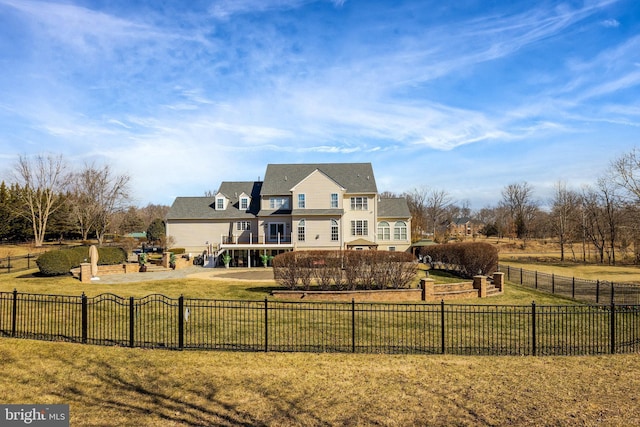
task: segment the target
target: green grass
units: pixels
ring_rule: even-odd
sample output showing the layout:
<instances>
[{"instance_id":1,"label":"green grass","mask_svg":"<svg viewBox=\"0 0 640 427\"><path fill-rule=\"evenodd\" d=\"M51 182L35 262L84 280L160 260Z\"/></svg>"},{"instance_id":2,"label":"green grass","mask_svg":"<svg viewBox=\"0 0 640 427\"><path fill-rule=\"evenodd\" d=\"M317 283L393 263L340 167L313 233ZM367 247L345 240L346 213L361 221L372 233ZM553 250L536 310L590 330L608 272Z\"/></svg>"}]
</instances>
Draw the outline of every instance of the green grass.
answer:
<instances>
[{"instance_id":1,"label":"green grass","mask_svg":"<svg viewBox=\"0 0 640 427\"><path fill-rule=\"evenodd\" d=\"M226 426L322 426L333 425L356 426L454 426L473 425L562 426L585 425L625 426L640 424L640 409L636 393L640 386L640 359L637 355L592 357L477 357L335 354L192 352L172 352L5 339L0 342L0 374L3 379L0 400L4 403L70 404L72 426L187 426L191 425Z\"/></svg>"}]
</instances>

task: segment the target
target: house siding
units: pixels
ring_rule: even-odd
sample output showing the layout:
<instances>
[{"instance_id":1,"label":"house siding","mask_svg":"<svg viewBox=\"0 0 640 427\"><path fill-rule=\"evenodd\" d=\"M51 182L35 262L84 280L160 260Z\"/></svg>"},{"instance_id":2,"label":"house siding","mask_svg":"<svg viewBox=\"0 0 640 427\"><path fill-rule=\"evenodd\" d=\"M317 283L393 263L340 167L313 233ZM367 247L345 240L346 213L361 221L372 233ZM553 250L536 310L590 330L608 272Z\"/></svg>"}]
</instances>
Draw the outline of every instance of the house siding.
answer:
<instances>
[{"instance_id":1,"label":"house siding","mask_svg":"<svg viewBox=\"0 0 640 427\"><path fill-rule=\"evenodd\" d=\"M184 247L187 252L201 252L208 247L216 249L263 250L338 249L352 247L367 247L385 250L408 251L411 243L411 218L405 198L379 199L371 164L330 164L268 165L264 182L222 182L218 196L225 195L228 200L224 210L215 210L214 198L194 197L177 197L167 216L167 235L175 237L175 247ZM381 240L377 237L378 223L383 220L389 221L391 231L391 240ZM407 224L407 239L396 240L393 231L394 223L400 220ZM367 234L352 234L352 221L367 221ZM366 200L366 209L352 209L351 200L354 196ZM281 198L289 201L286 207L275 209L270 204L271 198ZM250 196L250 209L239 209L240 198ZM305 240L298 239L298 227L301 220L305 221ZM332 219L338 222L338 241L332 241ZM237 230L237 221L250 221L250 230ZM338 206L331 206L331 194L337 194ZM304 194L304 206L298 206L299 194Z\"/></svg>"}]
</instances>

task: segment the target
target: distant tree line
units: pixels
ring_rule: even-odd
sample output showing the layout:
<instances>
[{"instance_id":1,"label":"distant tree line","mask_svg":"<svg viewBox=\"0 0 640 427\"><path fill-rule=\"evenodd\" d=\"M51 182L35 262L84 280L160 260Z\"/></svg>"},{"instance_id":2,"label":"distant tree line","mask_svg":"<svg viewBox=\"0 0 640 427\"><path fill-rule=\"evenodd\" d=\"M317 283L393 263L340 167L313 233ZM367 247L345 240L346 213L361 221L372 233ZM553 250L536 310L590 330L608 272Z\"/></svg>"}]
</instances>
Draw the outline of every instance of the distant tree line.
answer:
<instances>
[{"instance_id":1,"label":"distant tree line","mask_svg":"<svg viewBox=\"0 0 640 427\"><path fill-rule=\"evenodd\" d=\"M130 178L127 174L116 175L108 165L85 164L77 169L72 169L61 155L20 156L12 170L12 182L0 182L0 242L33 242L35 246L42 246L45 241L80 240L97 239L101 245L109 235L122 236L128 233L145 231L153 225L152 235L157 236L157 221L161 222L168 210L168 206L150 204L141 209L131 204L130 193Z\"/></svg>"},{"instance_id":2,"label":"distant tree line","mask_svg":"<svg viewBox=\"0 0 640 427\"><path fill-rule=\"evenodd\" d=\"M501 192L501 198L496 206L489 206L476 211L470 211L468 202L456 203L447 191L425 187L417 188L402 195L407 199L412 216L412 238L418 240L426 237L442 243L455 238L446 226L461 217L482 225L476 235L521 239L525 246L528 239L552 239L559 244L561 261L568 259L581 262L594 261L613 265L621 258L633 258L635 263L640 263L640 151L636 147L629 152L612 161L601 175L594 177L594 183L573 189L565 182L559 181L555 184L553 196L548 200L540 200L535 197L533 188L528 182L517 182L506 185Z\"/></svg>"}]
</instances>

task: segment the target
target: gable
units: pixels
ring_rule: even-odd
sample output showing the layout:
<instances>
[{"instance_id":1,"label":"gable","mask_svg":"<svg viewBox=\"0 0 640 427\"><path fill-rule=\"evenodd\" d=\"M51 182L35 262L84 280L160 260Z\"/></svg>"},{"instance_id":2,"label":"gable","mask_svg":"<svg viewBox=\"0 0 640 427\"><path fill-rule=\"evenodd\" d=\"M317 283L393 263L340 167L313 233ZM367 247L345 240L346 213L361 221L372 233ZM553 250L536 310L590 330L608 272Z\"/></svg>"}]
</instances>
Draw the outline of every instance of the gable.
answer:
<instances>
[{"instance_id":1,"label":"gable","mask_svg":"<svg viewBox=\"0 0 640 427\"><path fill-rule=\"evenodd\" d=\"M346 190L334 180L321 171L317 169L310 174L292 188L290 190L292 193L319 192L318 190L323 189L334 192L342 192Z\"/></svg>"},{"instance_id":2,"label":"gable","mask_svg":"<svg viewBox=\"0 0 640 427\"><path fill-rule=\"evenodd\" d=\"M262 196L269 196L290 194L292 188L299 184L317 170L333 180L338 185L343 188L346 193L366 193L373 194L377 193L377 188L371 163L330 163L326 164L268 164L262 188Z\"/></svg>"}]
</instances>

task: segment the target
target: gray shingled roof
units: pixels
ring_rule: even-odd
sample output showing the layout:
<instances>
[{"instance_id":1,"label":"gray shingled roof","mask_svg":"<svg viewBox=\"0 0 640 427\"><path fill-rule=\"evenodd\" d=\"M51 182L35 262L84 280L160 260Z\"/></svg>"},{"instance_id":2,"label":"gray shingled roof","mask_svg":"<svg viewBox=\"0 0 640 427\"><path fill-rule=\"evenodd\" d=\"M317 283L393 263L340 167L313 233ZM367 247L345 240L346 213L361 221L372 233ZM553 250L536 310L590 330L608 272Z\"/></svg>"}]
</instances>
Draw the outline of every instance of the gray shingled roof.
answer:
<instances>
[{"instance_id":1,"label":"gray shingled roof","mask_svg":"<svg viewBox=\"0 0 640 427\"><path fill-rule=\"evenodd\" d=\"M219 192L230 198L230 202L226 210L215 210L215 197L177 197L169 210L166 218L170 220L187 219L247 219L254 218L258 211L260 206L260 190L262 182L223 182L220 187ZM251 203L247 212L239 210L239 197L243 192L251 197Z\"/></svg>"},{"instance_id":2,"label":"gray shingled roof","mask_svg":"<svg viewBox=\"0 0 640 427\"><path fill-rule=\"evenodd\" d=\"M215 212L214 207L215 198L211 197L176 197L167 214L167 219L207 219L216 218L211 215Z\"/></svg>"},{"instance_id":3,"label":"gray shingled roof","mask_svg":"<svg viewBox=\"0 0 640 427\"><path fill-rule=\"evenodd\" d=\"M230 199L230 206L227 210L233 207L233 208L239 209L239 199L241 194L244 193L252 198L248 211L254 215L260 210L260 193L262 185L262 182L233 182L225 181L221 183L218 192L223 194Z\"/></svg>"},{"instance_id":4,"label":"gray shingled roof","mask_svg":"<svg viewBox=\"0 0 640 427\"><path fill-rule=\"evenodd\" d=\"M411 216L408 205L406 199L402 198L380 198L378 205L378 218L410 218Z\"/></svg>"},{"instance_id":5,"label":"gray shingled roof","mask_svg":"<svg viewBox=\"0 0 640 427\"><path fill-rule=\"evenodd\" d=\"M289 194L292 187L293 187L317 169L324 173L345 189L347 193L377 193L377 188L371 163L332 163L328 164L269 164L266 171L262 191L262 196L272 196Z\"/></svg>"}]
</instances>

